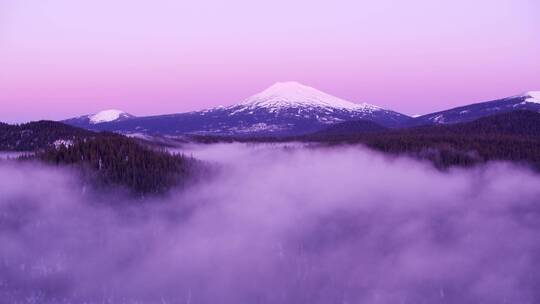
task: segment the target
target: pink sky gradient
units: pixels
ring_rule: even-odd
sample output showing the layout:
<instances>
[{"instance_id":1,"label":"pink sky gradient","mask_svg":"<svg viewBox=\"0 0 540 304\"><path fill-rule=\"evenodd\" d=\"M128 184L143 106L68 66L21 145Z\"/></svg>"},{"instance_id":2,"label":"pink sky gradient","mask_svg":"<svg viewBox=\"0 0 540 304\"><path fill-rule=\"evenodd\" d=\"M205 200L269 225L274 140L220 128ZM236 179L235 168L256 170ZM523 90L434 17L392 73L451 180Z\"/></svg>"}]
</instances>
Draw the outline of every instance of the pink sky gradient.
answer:
<instances>
[{"instance_id":1,"label":"pink sky gradient","mask_svg":"<svg viewBox=\"0 0 540 304\"><path fill-rule=\"evenodd\" d=\"M291 1L205 0L190 1L84 0L0 0L0 121L14 122L41 119L59 119L90 113L109 108L118 108L136 115L174 113L236 103L278 81L295 80L354 102L367 102L409 114L421 114L454 106L504 97L532 90L540 90L540 2L536 0L466 0L444 1L422 0Z\"/></svg>"}]
</instances>

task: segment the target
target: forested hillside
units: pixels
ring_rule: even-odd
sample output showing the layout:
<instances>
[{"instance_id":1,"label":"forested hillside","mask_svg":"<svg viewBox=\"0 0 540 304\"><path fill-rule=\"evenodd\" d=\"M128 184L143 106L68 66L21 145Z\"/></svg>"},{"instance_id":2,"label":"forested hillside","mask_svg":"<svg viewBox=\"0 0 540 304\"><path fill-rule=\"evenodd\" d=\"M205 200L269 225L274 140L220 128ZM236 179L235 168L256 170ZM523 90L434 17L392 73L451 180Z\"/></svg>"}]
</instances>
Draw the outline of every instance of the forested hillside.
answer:
<instances>
[{"instance_id":1,"label":"forested hillside","mask_svg":"<svg viewBox=\"0 0 540 304\"><path fill-rule=\"evenodd\" d=\"M95 136L96 133L57 122L51 121L39 121L16 125L11 125L0 122L0 151L31 151L48 148L57 141L71 141L77 138L83 138Z\"/></svg>"},{"instance_id":2,"label":"forested hillside","mask_svg":"<svg viewBox=\"0 0 540 304\"><path fill-rule=\"evenodd\" d=\"M35 153L24 156L23 160L37 160L60 166L68 166L81 173L83 180L98 188L120 188L135 195L162 194L172 188L183 184L194 175L195 167L199 166L199 162L181 155L173 155L159 149L142 140L130 138L117 134L105 132L97 133L51 121L40 121L17 125L11 125L0 123L0 151L31 151Z\"/></svg>"},{"instance_id":3,"label":"forested hillside","mask_svg":"<svg viewBox=\"0 0 540 304\"><path fill-rule=\"evenodd\" d=\"M526 163L532 165L535 169L540 170L540 114L529 111L515 111L483 118L470 122L452 125L443 125L422 127L388 131L375 134L362 133L352 134L347 137L328 137L317 140L332 144L355 143L363 143L376 150L396 154L406 154L431 160L437 167L444 168L452 166L468 166L489 161L498 160Z\"/></svg>"},{"instance_id":4,"label":"forested hillside","mask_svg":"<svg viewBox=\"0 0 540 304\"><path fill-rule=\"evenodd\" d=\"M347 129L348 123L344 123L343 126L337 125L330 128L341 131L333 134L315 133L310 135L284 138L253 138L207 137L199 136L194 139L204 143L225 142L239 141L244 142L287 142L291 141L308 142L314 142L326 145L336 145L363 144L375 150L396 155L406 155L431 160L438 168L447 168L453 166L471 166L489 161L511 161L531 165L537 170L540 170L540 114L535 112L522 110L485 117L474 121L459 124L416 127L404 129L390 129L374 132L369 129L359 129L355 133L353 127L346 132L342 129Z\"/></svg>"},{"instance_id":5,"label":"forested hillside","mask_svg":"<svg viewBox=\"0 0 540 304\"><path fill-rule=\"evenodd\" d=\"M193 159L179 155L173 155L166 152L153 150L138 143L133 140L120 135L113 134L103 135L95 138L77 140L70 146L63 145L37 153L35 157L40 160L57 165L71 166L81 170L85 178L90 180L96 187L118 187L123 188L136 195L161 194L176 186L182 185L194 174L196 169L200 164Z\"/></svg>"},{"instance_id":6,"label":"forested hillside","mask_svg":"<svg viewBox=\"0 0 540 304\"><path fill-rule=\"evenodd\" d=\"M309 136L313 139L321 138L323 139L329 136L335 137L348 136L352 134L365 133L375 133L382 132L390 130L374 122L371 121L361 120L358 121L348 121L340 123L334 124L324 129L314 133Z\"/></svg>"}]
</instances>

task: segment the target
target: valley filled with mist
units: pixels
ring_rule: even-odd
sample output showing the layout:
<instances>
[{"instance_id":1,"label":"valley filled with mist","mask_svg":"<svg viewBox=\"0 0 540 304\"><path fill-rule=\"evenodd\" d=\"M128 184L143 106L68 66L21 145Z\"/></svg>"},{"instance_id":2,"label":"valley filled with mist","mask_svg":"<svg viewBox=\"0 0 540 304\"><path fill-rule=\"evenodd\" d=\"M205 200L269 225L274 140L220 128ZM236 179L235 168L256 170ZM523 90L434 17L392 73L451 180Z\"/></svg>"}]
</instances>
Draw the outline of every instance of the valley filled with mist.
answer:
<instances>
[{"instance_id":1,"label":"valley filled with mist","mask_svg":"<svg viewBox=\"0 0 540 304\"><path fill-rule=\"evenodd\" d=\"M412 119L366 104L352 104L298 84L280 84L238 106L182 114L140 118L118 111L107 111L66 121L40 121L0 125L0 303L45 304L261 303L335 304L356 303L408 304L427 303L537 303L540 299L540 276L535 270L540 260L540 187L540 119L538 99L526 95L467 106ZM407 124L396 128L397 119Z\"/></svg>"},{"instance_id":2,"label":"valley filled with mist","mask_svg":"<svg viewBox=\"0 0 540 304\"><path fill-rule=\"evenodd\" d=\"M531 168L515 163L492 161L472 167L435 168L430 161L402 155L383 154L361 145L334 146L298 142L294 143L250 143L184 144L167 150L171 153L198 160L201 170L197 178L158 195L133 196L114 188L89 187L74 166L57 166L34 160L2 160L0 167L0 302L5 303L534 303L540 299L538 288L540 276L536 270L540 257L540 208L538 204L540 176Z\"/></svg>"}]
</instances>

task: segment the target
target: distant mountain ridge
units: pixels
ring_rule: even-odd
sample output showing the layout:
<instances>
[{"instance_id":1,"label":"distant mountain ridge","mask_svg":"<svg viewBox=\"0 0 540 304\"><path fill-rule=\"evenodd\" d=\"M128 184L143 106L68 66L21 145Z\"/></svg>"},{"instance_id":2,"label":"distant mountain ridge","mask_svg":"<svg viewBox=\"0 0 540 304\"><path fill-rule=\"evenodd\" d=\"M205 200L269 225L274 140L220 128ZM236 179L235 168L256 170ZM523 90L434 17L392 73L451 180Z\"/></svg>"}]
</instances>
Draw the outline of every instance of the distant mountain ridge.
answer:
<instances>
[{"instance_id":1,"label":"distant mountain ridge","mask_svg":"<svg viewBox=\"0 0 540 304\"><path fill-rule=\"evenodd\" d=\"M288 135L305 134L319 130L335 123L354 120L369 120L386 127L399 127L407 125L412 118L406 115L365 103L357 104L336 97L296 82L277 83L260 93L254 95L237 104L225 107L217 107L205 110L185 113L144 117L133 117L94 124L90 124L88 120L84 121L71 119L63 121L66 123L94 130L105 130L126 133L138 133L168 135L198 134L203 135Z\"/></svg>"},{"instance_id":2,"label":"distant mountain ridge","mask_svg":"<svg viewBox=\"0 0 540 304\"><path fill-rule=\"evenodd\" d=\"M523 138L532 137L540 139L540 113L526 110L514 110L516 111L506 112L484 117L471 121L452 124L445 124L427 125L398 129L388 129L380 126L372 122L367 121L345 122L331 126L324 130L308 135L309 139L315 139L324 141L329 140L353 139L367 135L371 136L379 134L384 135L391 135L398 139L401 136L435 137L456 136L473 138L478 137L483 138L493 136L517 136Z\"/></svg>"},{"instance_id":3,"label":"distant mountain ridge","mask_svg":"<svg viewBox=\"0 0 540 304\"><path fill-rule=\"evenodd\" d=\"M509 112L517 110L525 110L539 112L540 110L540 91L532 91L523 94L506 98L491 101L472 104L458 107L447 110L432 113L416 117L414 121L414 125L443 124L452 124L470 121L483 117L501 113Z\"/></svg>"},{"instance_id":4,"label":"distant mountain ridge","mask_svg":"<svg viewBox=\"0 0 540 304\"><path fill-rule=\"evenodd\" d=\"M165 135L166 136L201 135L232 136L292 136L314 133L345 122L368 121L385 128L398 129L424 125L455 124L472 121L487 116L519 110L540 112L540 91L532 91L519 95L491 101L472 104L419 116L412 117L367 103L355 103L336 97L300 83L292 82L279 82L239 103L229 106L221 106L204 110L184 113L141 117L136 117L125 112L117 110L108 110L62 121L71 125L95 131L111 131L126 134ZM359 127L357 123L351 123L350 128ZM341 125L341 132L347 131Z\"/></svg>"}]
</instances>

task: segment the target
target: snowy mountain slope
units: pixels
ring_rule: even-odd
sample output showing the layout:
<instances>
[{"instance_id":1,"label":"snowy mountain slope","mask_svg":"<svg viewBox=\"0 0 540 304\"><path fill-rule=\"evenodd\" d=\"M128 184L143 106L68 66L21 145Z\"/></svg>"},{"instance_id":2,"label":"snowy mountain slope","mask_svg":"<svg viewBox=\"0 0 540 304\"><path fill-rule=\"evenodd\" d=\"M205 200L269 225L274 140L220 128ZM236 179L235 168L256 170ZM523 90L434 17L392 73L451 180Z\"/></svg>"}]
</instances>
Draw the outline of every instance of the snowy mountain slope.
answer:
<instances>
[{"instance_id":1,"label":"snowy mountain slope","mask_svg":"<svg viewBox=\"0 0 540 304\"><path fill-rule=\"evenodd\" d=\"M104 110L94 114L91 114L69 119L62 121L63 122L71 125L88 129L97 129L93 126L103 123L107 123L127 120L130 119L135 118L135 116L120 110L112 109Z\"/></svg>"},{"instance_id":2,"label":"snowy mountain slope","mask_svg":"<svg viewBox=\"0 0 540 304\"><path fill-rule=\"evenodd\" d=\"M414 119L413 125L440 124L451 124L472 121L482 117L519 110L525 110L537 112L540 112L540 91L532 91L526 93L498 100L472 104L451 109L437 112L420 116Z\"/></svg>"},{"instance_id":3,"label":"snowy mountain slope","mask_svg":"<svg viewBox=\"0 0 540 304\"><path fill-rule=\"evenodd\" d=\"M109 110L105 110L92 115L88 116L90 123L95 124L99 123L116 121L118 120L131 118L135 116L133 116L125 112L120 110L111 109Z\"/></svg>"},{"instance_id":4,"label":"snowy mountain slope","mask_svg":"<svg viewBox=\"0 0 540 304\"><path fill-rule=\"evenodd\" d=\"M191 134L236 135L290 135L310 133L324 128L331 124L353 120L369 120L386 127L397 127L407 124L412 118L402 114L365 103L357 104L341 99L296 82L284 82L275 84L260 93L254 95L237 104L226 107L218 107L205 110L178 114L133 118L101 123L93 125L93 129L107 130L128 133L139 133L172 135Z\"/></svg>"},{"instance_id":5,"label":"snowy mountain slope","mask_svg":"<svg viewBox=\"0 0 540 304\"><path fill-rule=\"evenodd\" d=\"M528 103L540 103L540 91L532 91L528 92L521 96L525 96L526 97L525 102Z\"/></svg>"}]
</instances>

